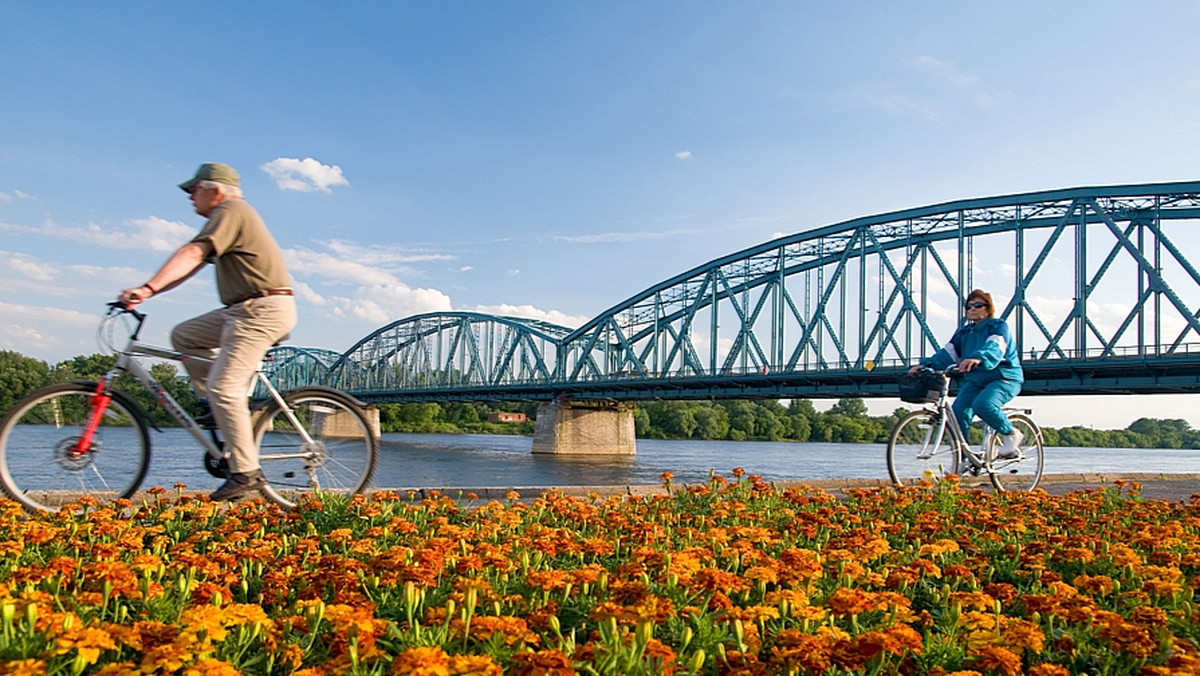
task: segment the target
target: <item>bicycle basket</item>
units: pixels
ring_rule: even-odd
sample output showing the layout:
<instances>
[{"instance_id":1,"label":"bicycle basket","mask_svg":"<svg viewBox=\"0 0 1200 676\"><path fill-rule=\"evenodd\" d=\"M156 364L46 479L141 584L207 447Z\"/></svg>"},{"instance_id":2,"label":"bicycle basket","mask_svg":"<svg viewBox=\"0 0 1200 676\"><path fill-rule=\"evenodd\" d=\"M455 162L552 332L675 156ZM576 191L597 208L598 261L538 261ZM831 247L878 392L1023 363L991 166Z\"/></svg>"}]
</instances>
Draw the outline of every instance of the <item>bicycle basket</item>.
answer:
<instances>
[{"instance_id":1,"label":"bicycle basket","mask_svg":"<svg viewBox=\"0 0 1200 676\"><path fill-rule=\"evenodd\" d=\"M932 403L937 401L941 392L941 378L938 374L927 371L922 371L915 374L903 374L898 378L899 398L904 402L921 404L926 403Z\"/></svg>"}]
</instances>

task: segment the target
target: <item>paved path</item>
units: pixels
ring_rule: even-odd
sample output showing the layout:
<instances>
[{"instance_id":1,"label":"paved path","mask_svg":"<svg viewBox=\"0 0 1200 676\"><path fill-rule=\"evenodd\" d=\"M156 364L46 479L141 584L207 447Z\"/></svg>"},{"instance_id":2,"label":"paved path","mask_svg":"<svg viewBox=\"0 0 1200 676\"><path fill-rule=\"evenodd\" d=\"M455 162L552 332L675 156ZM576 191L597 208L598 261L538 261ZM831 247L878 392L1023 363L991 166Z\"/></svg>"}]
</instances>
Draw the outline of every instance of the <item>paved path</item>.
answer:
<instances>
[{"instance_id":1,"label":"paved path","mask_svg":"<svg viewBox=\"0 0 1200 676\"><path fill-rule=\"evenodd\" d=\"M1162 499L1186 504L1195 494L1200 501L1200 474L1147 474L1056 474L1043 476L1038 488L1057 496L1080 490L1094 490L1111 485L1120 480L1137 482L1141 484L1141 496L1147 499ZM568 496L657 495L666 493L665 487L658 485L609 485L548 487L540 486L512 487L370 488L367 492L389 491L419 500L437 493L457 499L464 499L474 493L473 502L506 501L511 492L516 492L521 500L530 500L554 489ZM891 485L887 479L827 479L823 480L797 480L773 482L777 488L804 486L819 487L841 497L847 489L881 487ZM190 496L206 495L209 491L187 489L183 492ZM982 490L993 490L985 477L978 482ZM151 497L143 491L134 496L135 503ZM167 490L168 499L173 496L175 490Z\"/></svg>"},{"instance_id":2,"label":"paved path","mask_svg":"<svg viewBox=\"0 0 1200 676\"><path fill-rule=\"evenodd\" d=\"M1119 480L1139 482L1142 487L1141 496L1148 499L1162 499L1178 502L1187 502L1193 494L1200 494L1200 474L1147 474L1114 475L1092 474L1064 474L1044 475L1038 487L1054 495L1061 495L1080 490L1092 490L1112 485ZM389 489L403 496L411 491L419 498L427 497L435 491L457 499L473 492L480 501L503 500L514 490L522 499L532 499L552 489L545 487L447 487L439 489ZM567 495L585 497L589 495L644 495L665 494L665 489L660 485L608 485L604 486L566 486L556 489ZM830 479L826 480L800 480L775 482L776 487L809 486L818 487L839 495L844 489L877 487L891 485L887 479ZM990 490L990 485L985 479L982 484Z\"/></svg>"}]
</instances>

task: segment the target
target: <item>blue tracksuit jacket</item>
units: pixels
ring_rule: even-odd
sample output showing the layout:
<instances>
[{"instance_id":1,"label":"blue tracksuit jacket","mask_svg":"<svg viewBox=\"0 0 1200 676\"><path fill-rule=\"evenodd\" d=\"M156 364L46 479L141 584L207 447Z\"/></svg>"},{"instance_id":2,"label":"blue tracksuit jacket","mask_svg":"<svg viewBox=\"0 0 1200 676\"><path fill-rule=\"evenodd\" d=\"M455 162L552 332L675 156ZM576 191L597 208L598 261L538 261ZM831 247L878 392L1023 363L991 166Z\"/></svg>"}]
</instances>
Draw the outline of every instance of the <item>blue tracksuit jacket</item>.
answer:
<instances>
[{"instance_id":1,"label":"blue tracksuit jacket","mask_svg":"<svg viewBox=\"0 0 1200 676\"><path fill-rule=\"evenodd\" d=\"M1009 327L1002 319L988 318L976 323L968 323L959 328L947 344L921 363L941 370L966 358L977 358L982 362L963 376L965 381L981 385L997 380L1006 380L1017 383L1023 382L1023 370L1020 364L1020 358Z\"/></svg>"}]
</instances>

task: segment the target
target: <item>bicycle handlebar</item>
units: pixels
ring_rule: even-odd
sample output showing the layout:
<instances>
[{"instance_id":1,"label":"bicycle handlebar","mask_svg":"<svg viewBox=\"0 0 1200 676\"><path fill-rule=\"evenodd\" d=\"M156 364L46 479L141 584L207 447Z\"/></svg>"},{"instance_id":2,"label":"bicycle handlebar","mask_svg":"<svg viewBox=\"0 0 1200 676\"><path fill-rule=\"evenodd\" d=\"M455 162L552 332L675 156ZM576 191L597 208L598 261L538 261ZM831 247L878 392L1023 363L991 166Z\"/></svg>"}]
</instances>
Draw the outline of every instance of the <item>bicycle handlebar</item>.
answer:
<instances>
[{"instance_id":1,"label":"bicycle handlebar","mask_svg":"<svg viewBox=\"0 0 1200 676\"><path fill-rule=\"evenodd\" d=\"M138 311L131 307L126 306L119 301L112 301L106 304L109 309L105 316L105 320L113 319L123 314L129 314L136 320L136 326L129 336L133 340L138 340L140 331L147 317L147 315Z\"/></svg>"},{"instance_id":2,"label":"bicycle handlebar","mask_svg":"<svg viewBox=\"0 0 1200 676\"><path fill-rule=\"evenodd\" d=\"M944 375L951 377L962 375L965 373L957 369L957 364L953 364L943 369L936 369L927 365L921 365L919 370L935 374Z\"/></svg>"}]
</instances>

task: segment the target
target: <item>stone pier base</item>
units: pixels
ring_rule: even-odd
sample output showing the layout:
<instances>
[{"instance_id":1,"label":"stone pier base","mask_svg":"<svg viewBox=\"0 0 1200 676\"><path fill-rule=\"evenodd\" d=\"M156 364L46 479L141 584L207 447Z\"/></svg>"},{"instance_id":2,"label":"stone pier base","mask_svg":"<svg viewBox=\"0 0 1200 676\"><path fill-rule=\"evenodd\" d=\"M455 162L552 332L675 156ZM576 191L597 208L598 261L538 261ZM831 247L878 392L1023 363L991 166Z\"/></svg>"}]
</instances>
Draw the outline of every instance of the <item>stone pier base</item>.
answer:
<instances>
[{"instance_id":1,"label":"stone pier base","mask_svg":"<svg viewBox=\"0 0 1200 676\"><path fill-rule=\"evenodd\" d=\"M536 454L581 455L636 455L634 422L632 409L628 405L575 402L555 402L539 407L535 424L535 432L532 444L532 452Z\"/></svg>"},{"instance_id":2,"label":"stone pier base","mask_svg":"<svg viewBox=\"0 0 1200 676\"><path fill-rule=\"evenodd\" d=\"M343 412L338 412L331 416L326 416L315 422L313 430L314 434L322 434L328 437L356 437L360 435L361 429L358 425L358 421L350 414ZM380 436L379 409L372 407L362 411L366 417L372 433L377 440Z\"/></svg>"}]
</instances>

